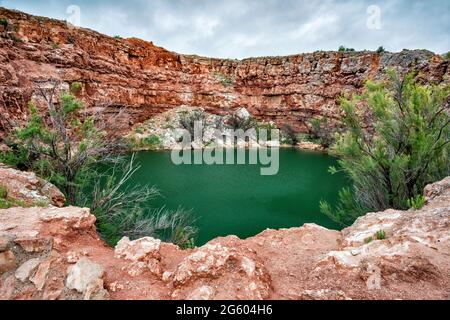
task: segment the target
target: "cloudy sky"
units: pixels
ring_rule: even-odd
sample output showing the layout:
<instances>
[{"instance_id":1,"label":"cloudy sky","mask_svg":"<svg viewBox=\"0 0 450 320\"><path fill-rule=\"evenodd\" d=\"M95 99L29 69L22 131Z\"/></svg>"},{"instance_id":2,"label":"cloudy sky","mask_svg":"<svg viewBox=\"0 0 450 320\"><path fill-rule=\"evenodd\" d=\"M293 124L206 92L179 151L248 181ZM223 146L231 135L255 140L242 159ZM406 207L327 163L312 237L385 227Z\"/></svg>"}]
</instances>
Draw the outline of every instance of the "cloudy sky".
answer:
<instances>
[{"instance_id":1,"label":"cloudy sky","mask_svg":"<svg viewBox=\"0 0 450 320\"><path fill-rule=\"evenodd\" d=\"M123 37L137 37L147 40L172 51L215 57L239 58L274 55L284 55L321 50L336 50L341 44L358 50L375 49L382 45L390 51L399 51L405 48L412 49L423 48L439 53L450 51L450 1L446 0L259 0L133 0L121 1L99 0L0 0L0 6L16 9L34 14L67 20L109 35L119 35Z\"/></svg>"}]
</instances>

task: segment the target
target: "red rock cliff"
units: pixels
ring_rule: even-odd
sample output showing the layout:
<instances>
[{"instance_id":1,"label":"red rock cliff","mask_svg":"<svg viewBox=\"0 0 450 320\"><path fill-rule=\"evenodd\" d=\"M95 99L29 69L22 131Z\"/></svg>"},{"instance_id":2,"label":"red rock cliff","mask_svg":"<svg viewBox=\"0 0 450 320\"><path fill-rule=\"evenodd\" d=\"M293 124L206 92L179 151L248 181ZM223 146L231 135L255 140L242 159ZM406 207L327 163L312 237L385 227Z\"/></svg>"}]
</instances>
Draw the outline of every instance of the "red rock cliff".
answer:
<instances>
[{"instance_id":1,"label":"red rock cliff","mask_svg":"<svg viewBox=\"0 0 450 320\"><path fill-rule=\"evenodd\" d=\"M102 112L107 115L121 114L115 121L120 133L125 133L133 125L147 119L153 115L181 105L203 107L206 111L218 114L226 113L235 108L245 107L259 119L272 120L279 124L287 123L304 132L306 121L313 117L325 115L335 119L339 119L338 99L343 92L359 92L366 80L382 78L387 68L397 67L404 71L415 69L419 71L419 76L427 81L440 82L449 75L448 61L428 51L408 51L378 54L373 52L346 53L338 52L319 52L283 57L265 57L240 60L214 59L176 54L139 39L115 39L90 30L70 27L64 22L35 16L0 8L0 18L6 19L8 25L0 25L0 137L27 117L27 103L36 93L36 82L42 86L52 79L60 79L67 85L76 81L84 84L79 96L85 103L89 112Z\"/></svg>"}]
</instances>

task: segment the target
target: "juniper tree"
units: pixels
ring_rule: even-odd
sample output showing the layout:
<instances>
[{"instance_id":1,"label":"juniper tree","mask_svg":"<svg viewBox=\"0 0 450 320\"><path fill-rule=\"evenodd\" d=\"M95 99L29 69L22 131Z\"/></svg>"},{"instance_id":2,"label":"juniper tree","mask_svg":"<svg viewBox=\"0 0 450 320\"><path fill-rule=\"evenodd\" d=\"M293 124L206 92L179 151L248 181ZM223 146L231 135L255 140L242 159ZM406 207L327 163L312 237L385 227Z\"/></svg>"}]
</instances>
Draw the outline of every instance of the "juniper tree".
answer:
<instances>
[{"instance_id":1,"label":"juniper tree","mask_svg":"<svg viewBox=\"0 0 450 320\"><path fill-rule=\"evenodd\" d=\"M106 133L95 126L94 117L81 117L79 113L84 105L69 91L61 91L58 98L57 93L61 84L56 80L52 87L46 90L38 86L40 97L45 103L45 110L39 111L33 102L29 102L30 120L26 125L15 130L6 140L10 150L2 155L3 160L22 169L31 169L60 188L65 194L69 203L76 204L81 193L83 186L90 181L94 167L98 162L116 158L118 153L122 153L127 146L118 139L106 139Z\"/></svg>"},{"instance_id":2,"label":"juniper tree","mask_svg":"<svg viewBox=\"0 0 450 320\"><path fill-rule=\"evenodd\" d=\"M340 168L350 179L352 187L340 191L340 203L334 211L326 201L321 203L322 211L336 221L344 225L350 225L358 216L370 211L380 211L388 208L407 209L412 200L422 196L423 188L428 184L441 179L450 174L449 152L450 133L449 126L449 85L422 85L414 81L413 73L401 78L394 72L390 70L388 82L367 82L365 92L362 96L341 100L341 106L344 112L344 121L347 127L346 132L340 135L332 150L340 158L339 163ZM365 129L362 118L363 113L371 113L372 120L371 129ZM336 172L336 168L331 168L331 172ZM366 108L359 112L362 105Z\"/></svg>"},{"instance_id":3,"label":"juniper tree","mask_svg":"<svg viewBox=\"0 0 450 320\"><path fill-rule=\"evenodd\" d=\"M50 89L37 88L44 103L44 110L38 110L34 103L30 102L30 119L26 125L15 130L6 140L10 150L0 154L0 161L13 165L22 169L31 169L40 176L53 183L63 191L69 204L88 207L97 218L97 226L103 238L114 246L123 235L133 238L152 236L184 246L192 246L196 228L190 226L194 221L190 212L182 209L170 210L163 208L152 208L150 201L159 194L155 188L146 186L126 187L131 176L140 168L134 164L134 156L129 160L124 154L128 149L127 144L121 139L108 138L104 129L107 121L96 121L96 116L90 117L82 114L83 105L71 91L63 91L58 94L60 83L56 80ZM113 168L105 172L98 168L104 164ZM79 86L73 86L72 90L80 91Z\"/></svg>"}]
</instances>

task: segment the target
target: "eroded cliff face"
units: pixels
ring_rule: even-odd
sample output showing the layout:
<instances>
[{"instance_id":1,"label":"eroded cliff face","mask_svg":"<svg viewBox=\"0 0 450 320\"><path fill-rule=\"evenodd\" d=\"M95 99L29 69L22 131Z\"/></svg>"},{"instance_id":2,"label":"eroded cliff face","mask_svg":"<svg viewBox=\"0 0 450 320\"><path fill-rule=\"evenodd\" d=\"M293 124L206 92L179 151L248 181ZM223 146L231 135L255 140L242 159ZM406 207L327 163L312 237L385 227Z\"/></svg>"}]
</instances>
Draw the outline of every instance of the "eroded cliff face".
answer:
<instances>
[{"instance_id":1,"label":"eroded cliff face","mask_svg":"<svg viewBox=\"0 0 450 320\"><path fill-rule=\"evenodd\" d=\"M95 217L86 209L74 207L59 207L54 206L25 208L15 207L0 211L0 299L252 299L256 300L265 299L450 299L450 177L425 188L426 204L423 209L406 211L388 210L384 212L370 213L358 219L354 225L340 232L309 224L298 228L266 231L244 241L234 236L215 239L202 247L188 250L149 237L132 241L124 237L115 248L108 247L99 237L95 228ZM8 197L14 197L18 200L48 199L49 203L59 204L32 174L0 166L0 176L16 177L0 181L8 189ZM385 239L377 240L374 235L381 230L385 231Z\"/></svg>"},{"instance_id":2,"label":"eroded cliff face","mask_svg":"<svg viewBox=\"0 0 450 320\"><path fill-rule=\"evenodd\" d=\"M112 121L107 127L116 134L126 134L133 125L148 119L154 115L179 106L200 107L211 113L224 114L243 106L259 120L274 121L280 126L287 123L299 131L306 131L305 123L315 117L326 116L337 121L340 116L337 99L344 93L358 93L367 79L382 79L387 68L395 67L404 72L413 69L418 70L418 77L425 81L440 82L449 75L448 61L428 51L408 51L378 54L373 52L343 53L339 52L318 52L285 57L268 57L239 60L215 59L183 55L171 52L140 39L115 39L86 29L72 28L63 22L29 15L0 8L0 18L6 19L7 25L0 25L0 136L28 118L27 104L30 99L39 100L36 86L48 87L52 79L61 80L65 89L74 81L84 84L78 95L85 103L88 114L101 113L106 116L103 121Z\"/></svg>"}]
</instances>

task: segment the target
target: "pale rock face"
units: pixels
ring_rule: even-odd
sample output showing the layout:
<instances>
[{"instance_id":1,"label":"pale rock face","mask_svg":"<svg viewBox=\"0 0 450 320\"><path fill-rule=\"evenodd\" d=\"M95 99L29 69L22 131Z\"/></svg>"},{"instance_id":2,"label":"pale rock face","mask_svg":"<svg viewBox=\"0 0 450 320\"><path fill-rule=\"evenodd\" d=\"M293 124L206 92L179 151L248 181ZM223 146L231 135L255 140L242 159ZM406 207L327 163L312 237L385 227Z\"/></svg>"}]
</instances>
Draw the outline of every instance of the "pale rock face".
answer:
<instances>
[{"instance_id":1,"label":"pale rock face","mask_svg":"<svg viewBox=\"0 0 450 320\"><path fill-rule=\"evenodd\" d=\"M161 241L160 240L149 237L142 238L134 241L130 241L129 237L125 237L120 240L115 249L115 257L131 261L128 271L130 275L135 276L142 274L144 271L148 270L152 273L158 275L162 275L162 271L159 260L161 259L160 252Z\"/></svg>"},{"instance_id":2,"label":"pale rock face","mask_svg":"<svg viewBox=\"0 0 450 320\"><path fill-rule=\"evenodd\" d=\"M177 299L201 299L207 297L210 299L221 299L226 298L223 291L219 292L214 290L209 286L204 286L194 289L195 284L205 283L214 284L216 288L220 287L224 290L234 288L239 282L240 292L229 292L229 298L252 299L263 299L268 297L270 288L270 277L262 264L258 261L253 260L250 256L253 255L251 251L247 252L224 246L218 243L213 244L211 243L200 248L190 255L185 258L178 266L172 275L173 283L176 289L171 295Z\"/></svg>"},{"instance_id":3,"label":"pale rock face","mask_svg":"<svg viewBox=\"0 0 450 320\"><path fill-rule=\"evenodd\" d=\"M103 268L99 265L91 261L87 258L81 258L75 265L70 267L67 271L68 274L66 282L66 286L70 289L74 289L81 293L87 293L90 288L89 294L93 293L92 292L92 286L98 287L98 280L101 280L103 286L103 280L104 272Z\"/></svg>"},{"instance_id":4,"label":"pale rock face","mask_svg":"<svg viewBox=\"0 0 450 320\"><path fill-rule=\"evenodd\" d=\"M27 281L33 274L36 269L39 265L40 263L40 259L36 258L29 260L25 262L16 270L15 275L16 278L23 282Z\"/></svg>"},{"instance_id":5,"label":"pale rock face","mask_svg":"<svg viewBox=\"0 0 450 320\"><path fill-rule=\"evenodd\" d=\"M9 238L5 237L0 237L0 252L3 252L9 249L9 248L11 241Z\"/></svg>"},{"instance_id":6,"label":"pale rock face","mask_svg":"<svg viewBox=\"0 0 450 320\"><path fill-rule=\"evenodd\" d=\"M51 204L58 207L62 207L65 202L65 197L55 186L37 177L35 173L29 172L22 172L4 165L0 163L0 186L6 188L8 194L8 198L18 201L22 201L26 204L30 206L37 204Z\"/></svg>"},{"instance_id":7,"label":"pale rock face","mask_svg":"<svg viewBox=\"0 0 450 320\"><path fill-rule=\"evenodd\" d=\"M76 229L84 229L93 226L96 220L95 216L91 215L89 209L85 208L69 207L65 207L64 210L59 210L56 208L50 208L41 212L40 217L41 221L46 222L50 222L61 221L67 228Z\"/></svg>"},{"instance_id":8,"label":"pale rock face","mask_svg":"<svg viewBox=\"0 0 450 320\"><path fill-rule=\"evenodd\" d=\"M450 177L448 177L443 180L427 186L424 191L425 197L427 201L431 201L432 200L437 196L442 196L444 192L450 188Z\"/></svg>"},{"instance_id":9,"label":"pale rock face","mask_svg":"<svg viewBox=\"0 0 450 320\"><path fill-rule=\"evenodd\" d=\"M52 238L43 238L35 236L35 237L30 236L28 237L23 237L17 238L13 241L18 245L22 248L22 249L28 253L39 253L52 248Z\"/></svg>"},{"instance_id":10,"label":"pale rock face","mask_svg":"<svg viewBox=\"0 0 450 320\"><path fill-rule=\"evenodd\" d=\"M107 290L105 289L104 288L104 283L102 279L98 278L90 282L87 287L85 293L83 297L84 300L104 300L109 298L109 294Z\"/></svg>"},{"instance_id":11,"label":"pale rock face","mask_svg":"<svg viewBox=\"0 0 450 320\"><path fill-rule=\"evenodd\" d=\"M252 116L251 115L247 109L245 108L241 108L239 109L235 112L236 116L237 116L242 119L248 119Z\"/></svg>"},{"instance_id":12,"label":"pale rock face","mask_svg":"<svg viewBox=\"0 0 450 320\"><path fill-rule=\"evenodd\" d=\"M43 289L47 279L47 276L49 272L51 264L51 260L47 260L40 263L35 273L31 278L30 276L30 281L35 285L38 291L40 291Z\"/></svg>"},{"instance_id":13,"label":"pale rock face","mask_svg":"<svg viewBox=\"0 0 450 320\"><path fill-rule=\"evenodd\" d=\"M208 286L203 286L194 290L186 299L187 300L192 300L196 301L205 300L209 300L213 297L214 293L214 289Z\"/></svg>"}]
</instances>

